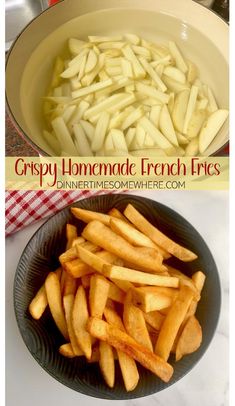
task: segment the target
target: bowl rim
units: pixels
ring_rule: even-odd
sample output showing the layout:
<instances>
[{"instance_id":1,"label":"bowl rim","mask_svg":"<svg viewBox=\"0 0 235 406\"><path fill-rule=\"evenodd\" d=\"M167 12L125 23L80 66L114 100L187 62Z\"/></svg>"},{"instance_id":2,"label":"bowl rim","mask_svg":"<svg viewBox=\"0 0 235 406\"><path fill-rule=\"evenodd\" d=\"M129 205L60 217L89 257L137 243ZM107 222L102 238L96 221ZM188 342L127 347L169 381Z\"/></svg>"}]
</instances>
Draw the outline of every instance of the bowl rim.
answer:
<instances>
[{"instance_id":1,"label":"bowl rim","mask_svg":"<svg viewBox=\"0 0 235 406\"><path fill-rule=\"evenodd\" d=\"M92 394L88 394L84 389L79 387L79 390L72 387L53 371L47 365L43 365L39 358L36 357L36 354L31 351L30 347L26 341L21 328L19 315L17 312L16 296L15 294L17 282L18 270L26 251L37 234L50 220L58 214L69 209L69 208L78 203L93 200L98 200L104 198L105 194L94 196L84 198L69 204L46 219L40 227L36 230L27 243L22 253L18 262L14 278L13 291L13 295L14 311L17 324L21 337L30 354L43 369L45 371L57 381L76 392L96 399L115 400L124 400L139 399L154 395L175 385L191 372L194 367L201 361L208 349L215 336L220 318L221 314L222 300L222 289L220 275L214 258L210 249L204 239L194 226L188 220L175 210L165 204L164 204L152 199L136 195L132 195L124 193L120 193L116 194L108 194L115 198L115 196L125 197L139 201L144 201L148 204L155 204L168 212L168 214L177 215L178 219L182 219L201 240L211 256L213 263L214 261L215 270L218 280L218 290L217 294L218 312L216 316L213 331L209 340L205 346L203 352L195 362L190 365L182 374L181 376L172 383L168 382L165 387L162 387L156 391L152 391L146 395L136 395L132 392L129 392L130 396L129 398L123 396L118 398L111 398L102 396L98 396L92 392Z\"/></svg>"},{"instance_id":2,"label":"bowl rim","mask_svg":"<svg viewBox=\"0 0 235 406\"><path fill-rule=\"evenodd\" d=\"M7 93L5 90L6 110L9 116L12 123L18 134L28 145L32 147L35 152L39 155L48 157L52 157L55 155L51 155L45 151L34 142L30 137L21 127L15 117L11 109L9 101L8 100ZM28 23L20 32L12 43L10 48L7 53L6 61L5 66L5 71L7 70L7 66L12 52L18 41L22 35L34 21L38 19L42 15L50 11L54 7L60 6L67 0L62 0L64 1L59 1L50 6L44 10L43 10ZM193 0L194 5L200 6L204 8L216 16L219 19L229 28L229 23L221 16L214 10L203 5L198 3L196 0ZM216 156L229 146L229 138L219 149L209 156ZM225 154L226 156L230 154ZM228 134L229 136L229 129Z\"/></svg>"}]
</instances>

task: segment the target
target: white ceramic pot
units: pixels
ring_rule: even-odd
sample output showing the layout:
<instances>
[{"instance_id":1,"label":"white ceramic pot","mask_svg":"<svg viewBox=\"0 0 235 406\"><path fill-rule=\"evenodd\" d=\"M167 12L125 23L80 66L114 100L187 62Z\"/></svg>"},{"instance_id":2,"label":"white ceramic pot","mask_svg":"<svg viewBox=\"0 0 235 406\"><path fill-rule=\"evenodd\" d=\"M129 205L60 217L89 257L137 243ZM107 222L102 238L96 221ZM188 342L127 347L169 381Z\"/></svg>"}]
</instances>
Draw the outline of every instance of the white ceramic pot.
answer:
<instances>
[{"instance_id":1,"label":"white ceramic pot","mask_svg":"<svg viewBox=\"0 0 235 406\"><path fill-rule=\"evenodd\" d=\"M45 94L50 80L54 60L57 55L62 53L69 37L85 38L89 35L100 35L117 33L132 32L157 42L165 42L169 40L175 40L185 55L199 66L202 80L210 85L221 107L228 108L229 99L228 84L228 25L214 13L208 9L191 0L124 0L65 0L46 10L29 24L16 40L9 53L6 69L6 94L9 113L13 119L18 130L41 155L53 155L53 152L42 137L42 130L44 126L42 111L42 98ZM209 155L215 154L228 143L228 123L227 121L205 153Z\"/></svg>"}]
</instances>

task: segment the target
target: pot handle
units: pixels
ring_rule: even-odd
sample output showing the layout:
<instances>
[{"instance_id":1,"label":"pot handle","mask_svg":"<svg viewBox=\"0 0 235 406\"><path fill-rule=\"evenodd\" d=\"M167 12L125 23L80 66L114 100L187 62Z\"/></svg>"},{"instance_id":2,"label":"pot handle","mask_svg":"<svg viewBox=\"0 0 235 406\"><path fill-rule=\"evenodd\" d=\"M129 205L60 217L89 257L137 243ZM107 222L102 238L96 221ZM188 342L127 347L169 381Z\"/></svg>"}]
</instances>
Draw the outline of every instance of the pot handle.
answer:
<instances>
[{"instance_id":1,"label":"pot handle","mask_svg":"<svg viewBox=\"0 0 235 406\"><path fill-rule=\"evenodd\" d=\"M49 0L48 4L49 6L49 7L55 4L61 0Z\"/></svg>"}]
</instances>

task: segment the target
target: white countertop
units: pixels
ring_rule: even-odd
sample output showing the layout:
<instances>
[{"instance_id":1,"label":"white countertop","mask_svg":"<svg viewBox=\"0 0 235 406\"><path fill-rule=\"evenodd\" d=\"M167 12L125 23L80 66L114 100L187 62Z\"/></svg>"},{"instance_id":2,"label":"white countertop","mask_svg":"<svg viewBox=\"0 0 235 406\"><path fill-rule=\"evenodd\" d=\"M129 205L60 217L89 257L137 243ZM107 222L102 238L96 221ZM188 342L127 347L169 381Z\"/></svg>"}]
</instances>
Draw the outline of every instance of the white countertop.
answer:
<instances>
[{"instance_id":1,"label":"white countertop","mask_svg":"<svg viewBox=\"0 0 235 406\"><path fill-rule=\"evenodd\" d=\"M228 265L228 193L224 191L220 192L174 191L142 192L132 193L153 199L167 205L181 214L197 229L207 243L215 259L220 275L222 287L222 309L218 327L212 342L204 356L191 372L178 382L169 388L155 395L137 400L121 401L115 401L121 406L132 405L144 406L148 401L148 406L156 405L161 406L228 406L228 306L229 298L228 292L229 288ZM100 399L96 399L82 395L62 385L46 373L36 362L28 351L21 337L17 326L13 308L13 280L19 258L27 242L43 221L40 221L7 238L6 243L6 378L7 382L6 391L6 406L47 406L51 404L58 406L73 406L77 405L88 406L107 406L112 402Z\"/></svg>"}]
</instances>

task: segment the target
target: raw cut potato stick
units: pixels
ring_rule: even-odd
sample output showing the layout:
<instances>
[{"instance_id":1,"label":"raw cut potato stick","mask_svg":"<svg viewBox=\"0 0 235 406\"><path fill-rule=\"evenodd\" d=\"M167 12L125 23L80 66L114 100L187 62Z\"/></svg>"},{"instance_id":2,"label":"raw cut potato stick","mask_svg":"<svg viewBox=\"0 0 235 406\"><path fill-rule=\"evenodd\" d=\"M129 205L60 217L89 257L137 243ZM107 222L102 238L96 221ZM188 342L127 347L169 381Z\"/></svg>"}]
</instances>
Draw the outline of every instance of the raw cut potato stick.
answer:
<instances>
[{"instance_id":1,"label":"raw cut potato stick","mask_svg":"<svg viewBox=\"0 0 235 406\"><path fill-rule=\"evenodd\" d=\"M56 117L51 123L52 127L56 134L58 140L61 147L61 150L67 151L71 156L75 156L79 153L78 152L74 144L69 131L62 117Z\"/></svg>"},{"instance_id":2,"label":"raw cut potato stick","mask_svg":"<svg viewBox=\"0 0 235 406\"><path fill-rule=\"evenodd\" d=\"M225 122L228 116L228 110L224 110L220 109L211 114L206 121L203 126L200 132L199 137L199 150L201 154L205 152L205 151L211 143Z\"/></svg>"},{"instance_id":3,"label":"raw cut potato stick","mask_svg":"<svg viewBox=\"0 0 235 406\"><path fill-rule=\"evenodd\" d=\"M104 271L107 276L112 279L118 279L128 281L135 283L146 284L155 286L178 287L179 285L179 281L177 277L171 277L153 274L148 273L135 270L114 265L104 265L103 268Z\"/></svg>"},{"instance_id":4,"label":"raw cut potato stick","mask_svg":"<svg viewBox=\"0 0 235 406\"><path fill-rule=\"evenodd\" d=\"M188 104L185 116L183 128L183 134L187 134L188 126L193 113L195 109L197 97L198 95L198 87L194 85L193 84L190 91Z\"/></svg>"},{"instance_id":5,"label":"raw cut potato stick","mask_svg":"<svg viewBox=\"0 0 235 406\"><path fill-rule=\"evenodd\" d=\"M193 252L181 246L166 236L150 223L129 203L124 212L124 214L135 226L138 229L150 238L151 240L174 256L186 262L195 260L198 257Z\"/></svg>"},{"instance_id":6,"label":"raw cut potato stick","mask_svg":"<svg viewBox=\"0 0 235 406\"><path fill-rule=\"evenodd\" d=\"M152 270L153 272L165 270L165 268L162 264L161 257L155 250L152 250L151 255L146 255L146 253L143 253L142 248L135 248L131 245L125 240L99 221L91 221L85 228L82 233L83 237L90 241L94 243L96 240L96 244L106 250L109 251L123 259L124 259L137 265L139 264Z\"/></svg>"},{"instance_id":7,"label":"raw cut potato stick","mask_svg":"<svg viewBox=\"0 0 235 406\"><path fill-rule=\"evenodd\" d=\"M133 339L129 335L115 327L110 325L104 321L96 318L90 318L87 327L88 330L91 335L99 339L108 343L115 348L124 352L129 356L133 358L143 366L151 371L165 382L169 381L173 373L173 369L171 365L167 363L159 357L144 347L139 344Z\"/></svg>"},{"instance_id":8,"label":"raw cut potato stick","mask_svg":"<svg viewBox=\"0 0 235 406\"><path fill-rule=\"evenodd\" d=\"M59 278L55 272L50 272L47 277L45 283L45 288L48 302L51 313L55 323L63 336L67 340L69 339L65 317L62 304L62 298Z\"/></svg>"},{"instance_id":9,"label":"raw cut potato stick","mask_svg":"<svg viewBox=\"0 0 235 406\"><path fill-rule=\"evenodd\" d=\"M167 88L157 73L153 68L146 60L145 58L141 58L140 56L139 60L141 63L143 67L153 80L156 84L160 91L161 90L162 92L166 92Z\"/></svg>"},{"instance_id":10,"label":"raw cut potato stick","mask_svg":"<svg viewBox=\"0 0 235 406\"><path fill-rule=\"evenodd\" d=\"M108 79L104 81L101 81L92 85L85 87L82 88L72 92L72 97L73 99L81 97L105 88L108 87L113 84L113 83L112 79Z\"/></svg>"},{"instance_id":11,"label":"raw cut potato stick","mask_svg":"<svg viewBox=\"0 0 235 406\"><path fill-rule=\"evenodd\" d=\"M81 286L79 286L75 297L73 309L72 314L72 320L74 332L79 346L88 360L91 358L92 349L91 336L87 331L86 327L89 317L88 309L85 292L84 288Z\"/></svg>"},{"instance_id":12,"label":"raw cut potato stick","mask_svg":"<svg viewBox=\"0 0 235 406\"><path fill-rule=\"evenodd\" d=\"M156 89L155 87L150 86L143 83L137 83L136 86L136 90L146 96L153 98L162 103L166 103L167 104L169 100L169 95L168 95L161 91Z\"/></svg>"},{"instance_id":13,"label":"raw cut potato stick","mask_svg":"<svg viewBox=\"0 0 235 406\"><path fill-rule=\"evenodd\" d=\"M168 360L171 350L180 327L187 313L189 307L192 301L194 294L192 290L188 286L183 286L180 290L179 294L174 303L174 306L171 307L168 313L163 322L156 344L155 350L156 354L166 361Z\"/></svg>"},{"instance_id":14,"label":"raw cut potato stick","mask_svg":"<svg viewBox=\"0 0 235 406\"><path fill-rule=\"evenodd\" d=\"M169 41L169 48L173 58L174 58L176 65L183 73L187 73L188 69L188 67L180 51L174 41Z\"/></svg>"},{"instance_id":15,"label":"raw cut potato stick","mask_svg":"<svg viewBox=\"0 0 235 406\"><path fill-rule=\"evenodd\" d=\"M139 122L144 129L151 137L155 143L158 147L164 149L173 147L172 146L172 145L167 139L153 124L148 118L144 117L142 117Z\"/></svg>"},{"instance_id":16,"label":"raw cut potato stick","mask_svg":"<svg viewBox=\"0 0 235 406\"><path fill-rule=\"evenodd\" d=\"M123 352L119 350L117 350L118 359L122 375L126 390L128 391L132 391L137 386L139 379L139 375L137 367L134 359L130 358L128 355ZM121 319L117 313L113 310L108 307L106 307L104 311L104 316L108 323L118 328L123 331L125 331L125 329Z\"/></svg>"},{"instance_id":17,"label":"raw cut potato stick","mask_svg":"<svg viewBox=\"0 0 235 406\"><path fill-rule=\"evenodd\" d=\"M138 79L146 77L145 76L145 71L141 65L138 59L134 53L132 49L129 45L126 45L126 46L122 48L122 52L126 59L132 63L132 65L135 77Z\"/></svg>"}]
</instances>

